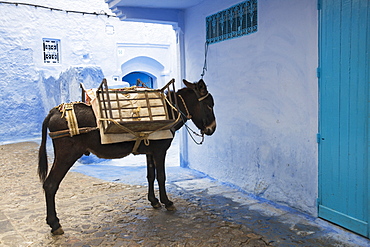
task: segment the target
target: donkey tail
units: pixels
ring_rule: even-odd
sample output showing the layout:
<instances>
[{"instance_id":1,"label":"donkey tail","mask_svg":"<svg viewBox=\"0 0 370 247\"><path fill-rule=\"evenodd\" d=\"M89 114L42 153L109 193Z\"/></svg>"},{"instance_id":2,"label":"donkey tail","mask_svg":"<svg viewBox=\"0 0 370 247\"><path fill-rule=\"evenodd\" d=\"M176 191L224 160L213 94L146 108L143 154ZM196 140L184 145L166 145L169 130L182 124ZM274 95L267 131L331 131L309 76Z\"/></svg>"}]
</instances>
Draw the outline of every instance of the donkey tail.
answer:
<instances>
[{"instance_id":1,"label":"donkey tail","mask_svg":"<svg viewBox=\"0 0 370 247\"><path fill-rule=\"evenodd\" d=\"M42 127L42 139L41 144L39 150L39 155L38 174L41 181L42 182L44 182L46 179L48 168L48 164L46 147L47 135L47 130L48 124L52 114L50 112L47 117L44 119Z\"/></svg>"}]
</instances>

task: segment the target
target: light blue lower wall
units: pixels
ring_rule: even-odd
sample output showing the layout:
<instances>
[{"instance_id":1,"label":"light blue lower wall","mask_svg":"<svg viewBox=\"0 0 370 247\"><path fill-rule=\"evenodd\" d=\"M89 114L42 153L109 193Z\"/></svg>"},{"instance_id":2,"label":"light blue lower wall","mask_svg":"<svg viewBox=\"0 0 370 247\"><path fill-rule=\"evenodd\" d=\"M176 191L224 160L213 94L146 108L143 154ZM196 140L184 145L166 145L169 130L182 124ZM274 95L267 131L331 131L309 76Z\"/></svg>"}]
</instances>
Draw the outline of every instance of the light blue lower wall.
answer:
<instances>
[{"instance_id":1,"label":"light blue lower wall","mask_svg":"<svg viewBox=\"0 0 370 247\"><path fill-rule=\"evenodd\" d=\"M256 33L210 45L208 52L208 70L204 78L215 100L215 110L217 122L217 129L214 135L206 138L202 146L195 145L189 137L183 144L188 145L187 153L182 153L182 164L203 172L221 181L233 184L250 193L281 204L289 206L313 215L318 214L316 208L318 169L316 136L318 123L318 94L316 72L318 57L318 19L316 1L304 0L300 1L290 0L258 0L258 29ZM238 1L206 0L201 4L185 12L186 29L185 42L186 78L192 81L200 80L204 59L205 23L206 17L240 2Z\"/></svg>"},{"instance_id":2,"label":"light blue lower wall","mask_svg":"<svg viewBox=\"0 0 370 247\"><path fill-rule=\"evenodd\" d=\"M41 96L42 104L44 107L46 113L48 113L51 108L61 103L66 102L81 101L81 94L80 83L84 84L86 88L97 88L100 84L104 76L100 68L98 67L72 67L67 70L61 73L58 78L51 77L45 78L42 73L38 84Z\"/></svg>"},{"instance_id":3,"label":"light blue lower wall","mask_svg":"<svg viewBox=\"0 0 370 247\"><path fill-rule=\"evenodd\" d=\"M80 82L83 82L87 88L98 87L104 77L100 68L96 67L73 67L61 73L58 78L51 77L45 78L43 71L39 71L32 66L32 49L12 49L6 54L0 55L0 61L6 61L0 65L0 108L2 112L0 115L0 143L7 143L38 139L41 137L41 128L43 120L51 108L58 105L63 102L81 101L81 95Z\"/></svg>"},{"instance_id":4,"label":"light blue lower wall","mask_svg":"<svg viewBox=\"0 0 370 247\"><path fill-rule=\"evenodd\" d=\"M38 75L34 70L30 69L32 62L32 49L14 48L3 53L0 53L0 59L1 63L0 70L0 107L1 111L0 118L0 142L34 138L40 129L40 122L43 117L40 113L41 99L38 87ZM18 63L21 59L22 63Z\"/></svg>"}]
</instances>

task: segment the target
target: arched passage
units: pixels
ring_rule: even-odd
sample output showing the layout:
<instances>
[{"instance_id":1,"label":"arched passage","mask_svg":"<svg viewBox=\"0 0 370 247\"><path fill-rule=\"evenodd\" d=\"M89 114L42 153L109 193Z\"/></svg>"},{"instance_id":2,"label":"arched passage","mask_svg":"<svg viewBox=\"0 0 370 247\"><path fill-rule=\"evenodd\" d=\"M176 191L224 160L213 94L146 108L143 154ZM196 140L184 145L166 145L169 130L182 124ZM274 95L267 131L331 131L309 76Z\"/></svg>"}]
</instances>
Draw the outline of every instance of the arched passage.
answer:
<instances>
[{"instance_id":1,"label":"arched passage","mask_svg":"<svg viewBox=\"0 0 370 247\"><path fill-rule=\"evenodd\" d=\"M153 88L158 88L165 84L163 76L164 67L161 63L154 59L146 56L140 56L131 59L122 64L121 67L122 75L123 75L122 79L130 83L130 85L136 85L136 81L138 78L144 82L147 82L152 85L147 85Z\"/></svg>"},{"instance_id":2,"label":"arched passage","mask_svg":"<svg viewBox=\"0 0 370 247\"><path fill-rule=\"evenodd\" d=\"M154 83L156 80L156 78L155 77L143 72L131 72L123 77L122 80L123 81L127 82L131 85L129 86L133 86L137 85L137 80L140 79L140 81L144 83L147 87L152 88L154 88Z\"/></svg>"}]
</instances>

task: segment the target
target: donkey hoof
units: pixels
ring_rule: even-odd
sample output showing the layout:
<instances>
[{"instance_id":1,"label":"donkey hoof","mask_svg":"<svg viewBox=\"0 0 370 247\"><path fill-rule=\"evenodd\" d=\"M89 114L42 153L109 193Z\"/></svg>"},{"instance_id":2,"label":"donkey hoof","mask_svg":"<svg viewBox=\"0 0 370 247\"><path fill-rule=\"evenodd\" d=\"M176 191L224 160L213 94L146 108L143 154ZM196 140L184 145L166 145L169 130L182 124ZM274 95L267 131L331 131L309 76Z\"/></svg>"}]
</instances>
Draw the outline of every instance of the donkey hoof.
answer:
<instances>
[{"instance_id":1,"label":"donkey hoof","mask_svg":"<svg viewBox=\"0 0 370 247\"><path fill-rule=\"evenodd\" d=\"M64 232L62 228L63 227L60 227L54 231L52 231L52 234L55 235L60 235L64 234Z\"/></svg>"},{"instance_id":2,"label":"donkey hoof","mask_svg":"<svg viewBox=\"0 0 370 247\"><path fill-rule=\"evenodd\" d=\"M166 206L167 211L176 211L177 210L175 206L173 204L169 206Z\"/></svg>"},{"instance_id":3,"label":"donkey hoof","mask_svg":"<svg viewBox=\"0 0 370 247\"><path fill-rule=\"evenodd\" d=\"M162 207L160 203L158 202L154 204L152 204L152 207L155 209L160 209Z\"/></svg>"}]
</instances>

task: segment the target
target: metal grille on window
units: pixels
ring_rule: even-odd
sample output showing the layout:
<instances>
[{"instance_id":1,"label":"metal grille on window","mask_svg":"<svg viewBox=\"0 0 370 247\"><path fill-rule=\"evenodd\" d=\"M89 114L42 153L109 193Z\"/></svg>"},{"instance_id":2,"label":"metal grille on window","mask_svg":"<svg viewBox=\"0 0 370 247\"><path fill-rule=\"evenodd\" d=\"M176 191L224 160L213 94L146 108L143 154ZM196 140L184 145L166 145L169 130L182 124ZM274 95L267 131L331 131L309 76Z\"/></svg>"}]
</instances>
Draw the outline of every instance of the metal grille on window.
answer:
<instances>
[{"instance_id":1,"label":"metal grille on window","mask_svg":"<svg viewBox=\"0 0 370 247\"><path fill-rule=\"evenodd\" d=\"M253 33L257 31L257 0L248 0L242 2L227 9L219 12L210 16L206 17L206 41L210 44L238 37Z\"/></svg>"},{"instance_id":2,"label":"metal grille on window","mask_svg":"<svg viewBox=\"0 0 370 247\"><path fill-rule=\"evenodd\" d=\"M54 39L43 39L43 51L44 63L47 64L55 64L60 63L60 40Z\"/></svg>"}]
</instances>

